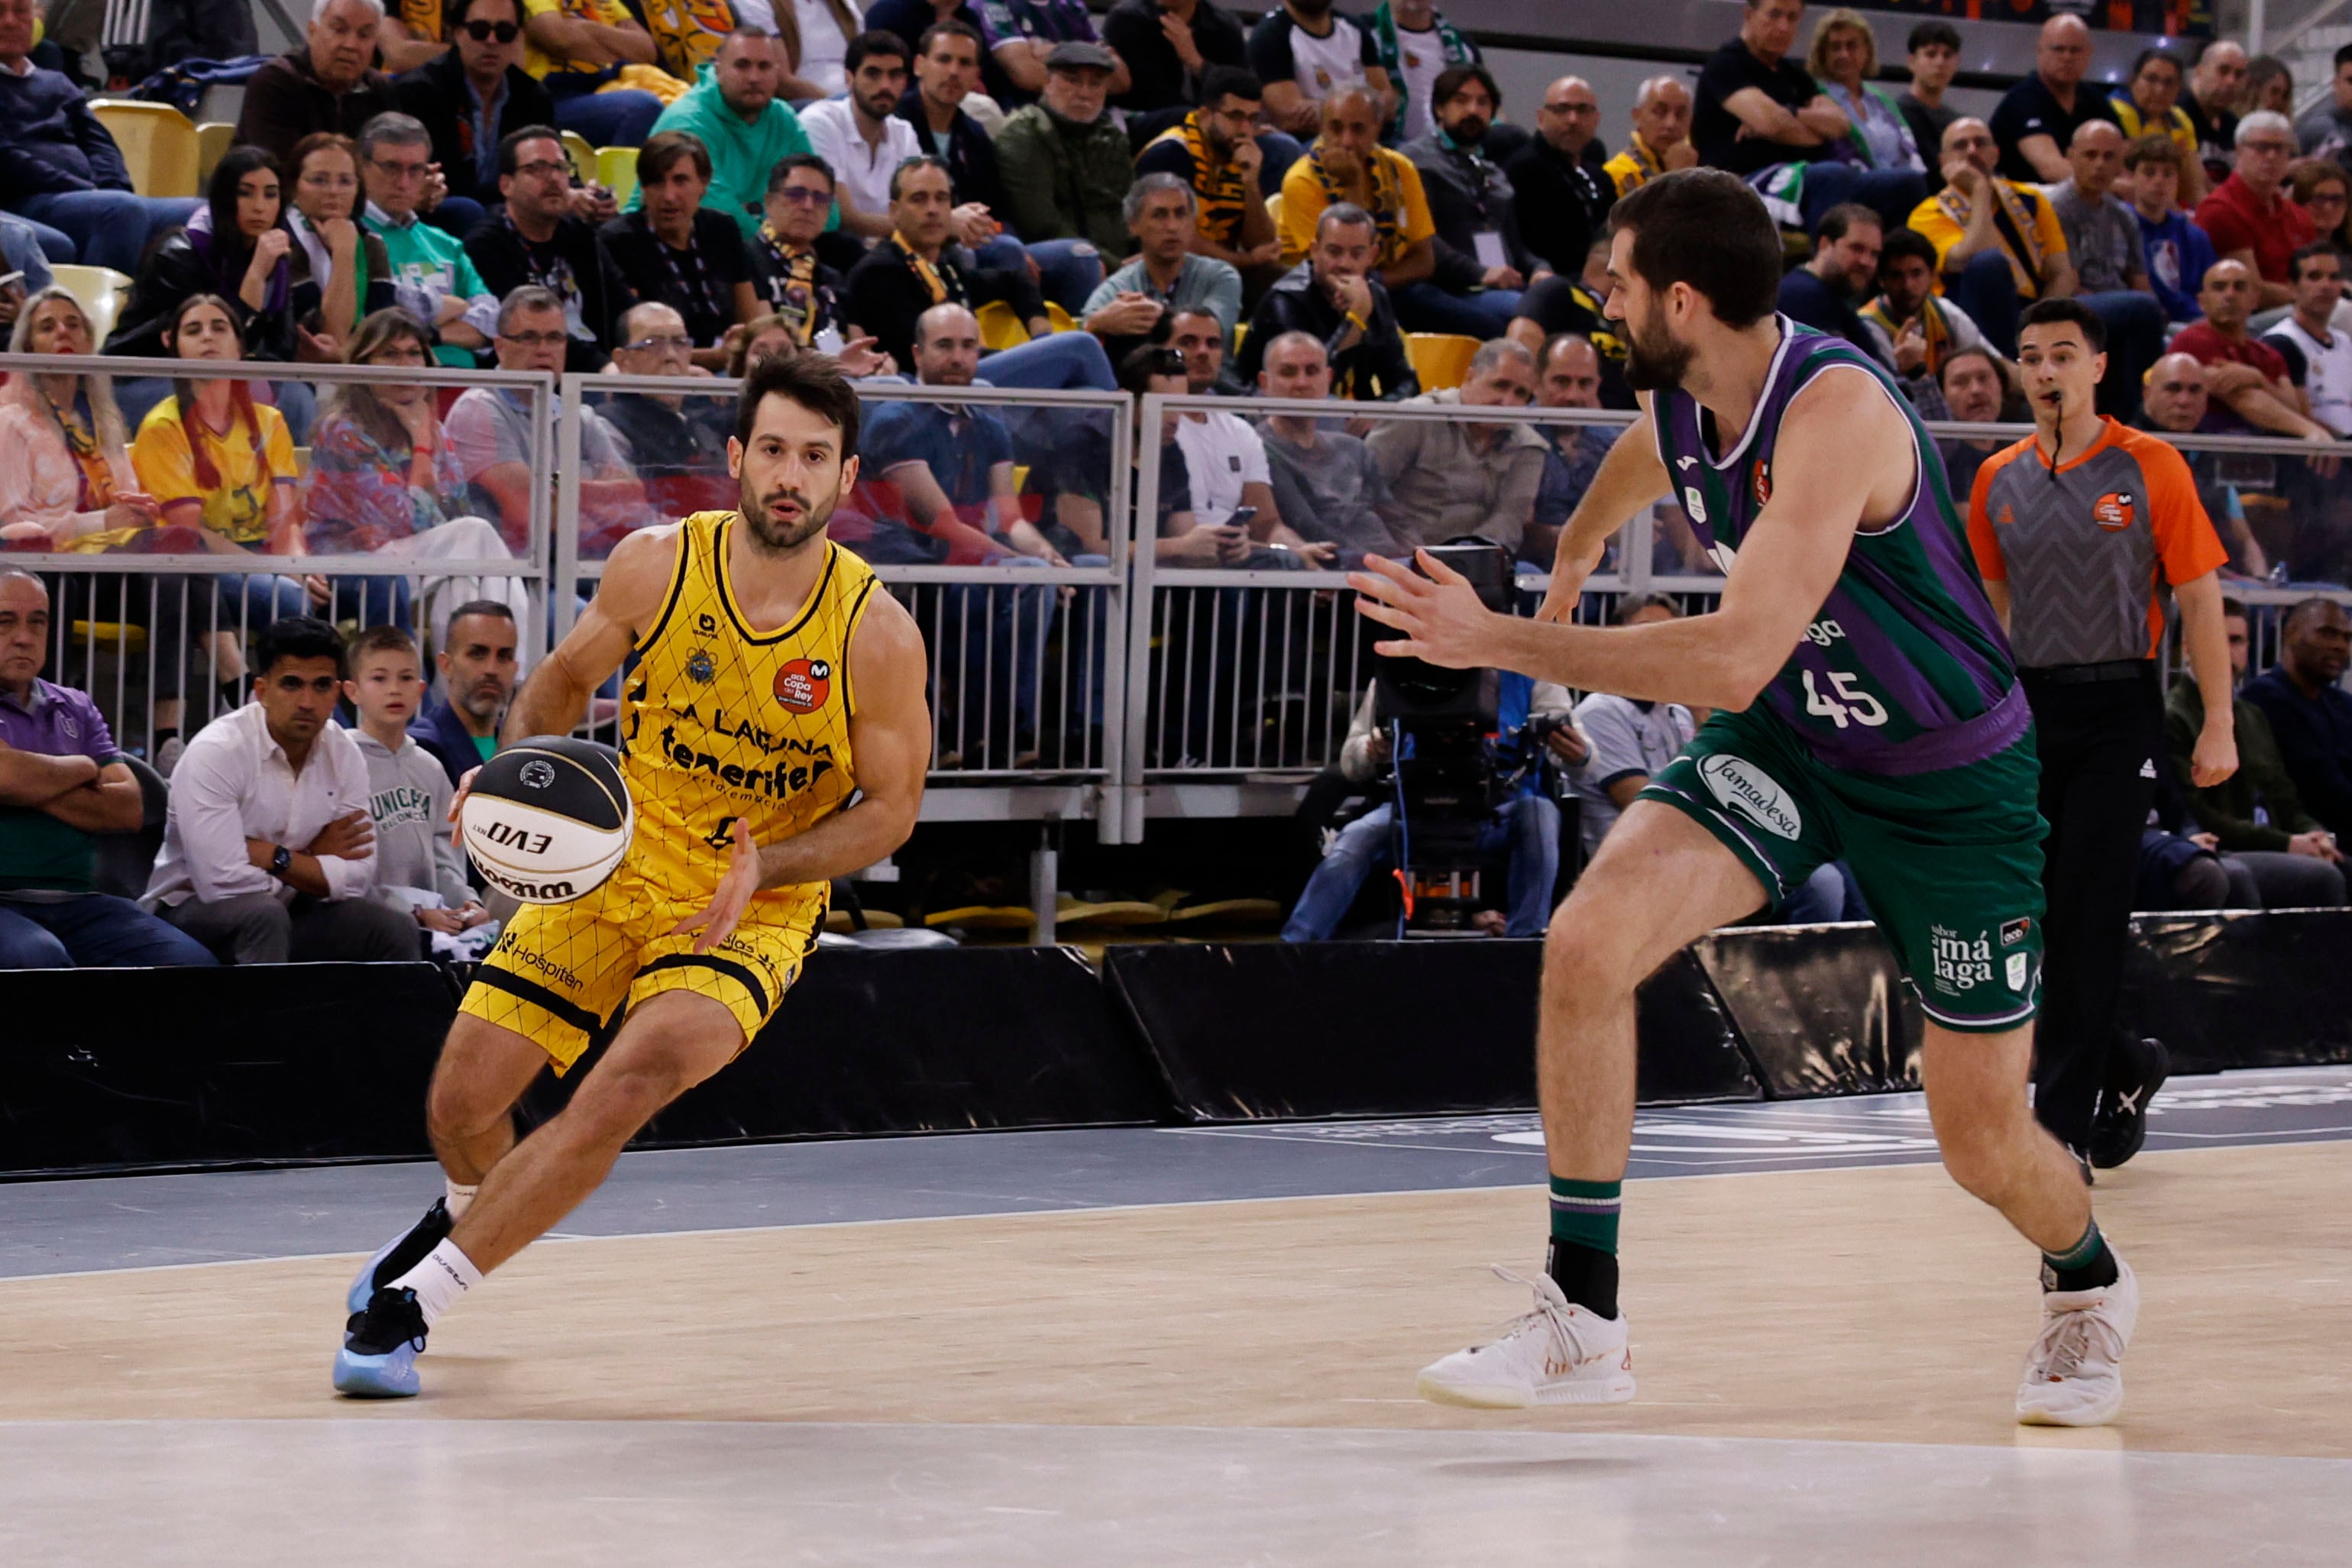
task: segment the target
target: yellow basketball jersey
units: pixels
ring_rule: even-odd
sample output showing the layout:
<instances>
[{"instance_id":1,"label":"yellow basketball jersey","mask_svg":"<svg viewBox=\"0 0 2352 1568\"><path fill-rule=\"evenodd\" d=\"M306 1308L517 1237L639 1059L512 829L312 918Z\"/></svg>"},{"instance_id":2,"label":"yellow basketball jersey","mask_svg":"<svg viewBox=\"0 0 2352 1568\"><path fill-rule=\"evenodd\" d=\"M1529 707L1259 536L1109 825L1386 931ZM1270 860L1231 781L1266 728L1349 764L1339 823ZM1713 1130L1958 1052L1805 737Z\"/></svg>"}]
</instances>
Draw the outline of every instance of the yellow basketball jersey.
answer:
<instances>
[{"instance_id":1,"label":"yellow basketball jersey","mask_svg":"<svg viewBox=\"0 0 2352 1568\"><path fill-rule=\"evenodd\" d=\"M806 831L842 807L856 790L849 730L848 650L859 619L878 588L875 574L861 559L828 541L819 585L791 624L762 632L750 626L730 591L725 565L730 530L744 526L734 512L701 512L683 519L671 583L659 619L636 648L639 663L629 677L623 727L623 771L636 810L635 836L626 865L675 898L705 901L730 862L730 827L738 817L749 820L755 841L762 846Z\"/></svg>"}]
</instances>

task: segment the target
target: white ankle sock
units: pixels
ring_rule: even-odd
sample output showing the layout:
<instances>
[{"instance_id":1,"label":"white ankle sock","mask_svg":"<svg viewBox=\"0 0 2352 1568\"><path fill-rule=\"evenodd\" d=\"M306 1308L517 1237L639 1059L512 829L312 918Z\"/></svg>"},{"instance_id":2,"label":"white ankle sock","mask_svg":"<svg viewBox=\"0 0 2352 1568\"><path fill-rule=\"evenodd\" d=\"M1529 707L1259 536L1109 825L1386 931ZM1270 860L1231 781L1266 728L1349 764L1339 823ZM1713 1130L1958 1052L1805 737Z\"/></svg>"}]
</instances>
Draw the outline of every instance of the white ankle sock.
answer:
<instances>
[{"instance_id":1,"label":"white ankle sock","mask_svg":"<svg viewBox=\"0 0 2352 1568\"><path fill-rule=\"evenodd\" d=\"M389 1289L414 1289L427 1328L470 1288L481 1281L483 1274L451 1240L444 1239L415 1268L390 1283Z\"/></svg>"},{"instance_id":2,"label":"white ankle sock","mask_svg":"<svg viewBox=\"0 0 2352 1568\"><path fill-rule=\"evenodd\" d=\"M470 1186L461 1185L445 1176L446 1194L445 1206L452 1221L461 1218L479 1190L478 1184Z\"/></svg>"}]
</instances>

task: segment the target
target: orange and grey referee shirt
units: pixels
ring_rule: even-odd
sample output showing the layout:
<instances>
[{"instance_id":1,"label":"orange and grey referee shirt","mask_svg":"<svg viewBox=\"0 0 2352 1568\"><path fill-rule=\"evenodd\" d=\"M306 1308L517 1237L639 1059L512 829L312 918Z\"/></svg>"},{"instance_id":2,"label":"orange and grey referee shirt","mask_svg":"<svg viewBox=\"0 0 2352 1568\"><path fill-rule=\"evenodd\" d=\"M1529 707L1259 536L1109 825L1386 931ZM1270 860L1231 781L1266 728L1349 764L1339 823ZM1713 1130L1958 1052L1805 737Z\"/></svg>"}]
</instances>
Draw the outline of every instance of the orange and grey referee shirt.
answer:
<instances>
[{"instance_id":1,"label":"orange and grey referee shirt","mask_svg":"<svg viewBox=\"0 0 2352 1568\"><path fill-rule=\"evenodd\" d=\"M2220 569L2228 556L2198 496L2189 465L2175 447L2108 417L2092 445L2052 470L2029 437L1987 459L1975 476L1967 530L1984 580L2006 582L2010 596L2010 637L2019 666L2035 668L2152 658L2161 633L2166 591Z\"/></svg>"}]
</instances>

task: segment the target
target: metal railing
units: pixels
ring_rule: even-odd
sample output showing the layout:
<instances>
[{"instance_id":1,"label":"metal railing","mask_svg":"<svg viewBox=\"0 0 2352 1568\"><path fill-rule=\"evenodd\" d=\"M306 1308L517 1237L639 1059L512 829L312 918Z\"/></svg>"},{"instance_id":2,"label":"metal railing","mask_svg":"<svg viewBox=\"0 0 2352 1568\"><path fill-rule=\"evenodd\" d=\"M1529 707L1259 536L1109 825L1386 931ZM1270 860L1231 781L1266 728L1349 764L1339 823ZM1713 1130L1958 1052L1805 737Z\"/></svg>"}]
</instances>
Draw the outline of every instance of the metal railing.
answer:
<instances>
[{"instance_id":1,"label":"metal railing","mask_svg":"<svg viewBox=\"0 0 2352 1568\"><path fill-rule=\"evenodd\" d=\"M1462 423L1583 430L1605 442L1631 420L1626 413L1037 392L865 383L864 474L832 517L832 537L866 558L925 632L936 725L928 819L1092 819L1103 842L1137 842L1151 817L1286 813L1306 779L1334 762L1371 675L1377 630L1356 612L1340 562L1291 570L1281 552L1249 547L1219 566L1173 553L1163 561L1163 423L1193 413L1314 420L1335 439L1406 423ZM435 370L399 372L400 382L518 399L530 455L528 486L500 491L518 517L492 519L526 546L516 557L268 551L142 553L10 549L0 560L47 578L58 601L48 675L91 689L128 747L153 738L155 704L185 695L190 733L218 706L219 674L248 636L317 578L316 608L341 622L404 618L430 629L430 582L505 579L528 597L525 654L545 650L572 625L623 533L698 508L734 509L740 488L725 472L736 388L717 379L523 375ZM2253 665L2275 661L2281 606L2352 580L2352 487L2333 453L2299 443L2248 437L2177 436L2232 553L2232 595L2255 607ZM1597 619L1622 593L1672 592L1694 612L1712 604L1721 582L1673 501L1663 501L1623 528L1579 602L1579 619ZM955 558L942 517L919 517L892 409L960 409L935 456L965 464L983 446L1013 472L1008 508L975 508L972 474L940 481L968 546ZM670 399L704 426L689 460L673 464L629 447L606 473L633 399ZM1975 460L2032 433L2023 425L1934 424L1960 497ZM187 370L184 362L0 357L0 371L135 376ZM205 366L215 377L335 384L394 379L364 367ZM591 707L591 732L617 737L617 687ZM1549 586L1546 572L1523 560L1517 583L1528 609ZM1040 559L1031 530L1067 564Z\"/></svg>"},{"instance_id":2,"label":"metal railing","mask_svg":"<svg viewBox=\"0 0 2352 1568\"><path fill-rule=\"evenodd\" d=\"M312 449L297 442L294 489L283 528L259 549L240 548L209 528L167 517L110 549L12 540L0 563L43 578L53 601L47 678L90 691L121 746L152 758L159 727L192 733L224 708L223 685L241 674L251 635L279 617L308 612L340 624L404 623L415 629L494 581L515 583L523 649L543 646L551 497L534 493L513 551L483 524L445 537L431 529L367 553L320 549L329 521L311 511L318 470L303 465ZM520 400L531 473L551 473L549 409L555 383L545 374L247 362L195 364L180 360L0 355L0 373L18 377L106 376L119 397L172 378L329 388L353 383L418 386L459 392L477 390ZM126 413L133 447L139 423ZM0 464L25 459L0 452Z\"/></svg>"}]
</instances>

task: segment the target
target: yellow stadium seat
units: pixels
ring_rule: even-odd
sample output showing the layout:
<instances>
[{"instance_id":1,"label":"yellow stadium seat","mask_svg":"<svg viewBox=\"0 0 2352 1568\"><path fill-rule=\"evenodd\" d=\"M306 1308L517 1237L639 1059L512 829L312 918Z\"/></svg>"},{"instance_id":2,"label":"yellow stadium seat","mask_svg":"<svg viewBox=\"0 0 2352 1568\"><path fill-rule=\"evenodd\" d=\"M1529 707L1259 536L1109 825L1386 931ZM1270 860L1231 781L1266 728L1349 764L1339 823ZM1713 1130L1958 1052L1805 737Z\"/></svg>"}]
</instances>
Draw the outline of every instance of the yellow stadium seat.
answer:
<instances>
[{"instance_id":1,"label":"yellow stadium seat","mask_svg":"<svg viewBox=\"0 0 2352 1568\"><path fill-rule=\"evenodd\" d=\"M625 206L636 190L638 149L628 147L606 147L597 149L594 154L595 179L608 190L617 205Z\"/></svg>"},{"instance_id":2,"label":"yellow stadium seat","mask_svg":"<svg viewBox=\"0 0 2352 1568\"><path fill-rule=\"evenodd\" d=\"M147 643L147 630L135 624L77 620L70 624L71 646L86 648L95 645L98 651L126 658L144 653Z\"/></svg>"},{"instance_id":3,"label":"yellow stadium seat","mask_svg":"<svg viewBox=\"0 0 2352 1568\"><path fill-rule=\"evenodd\" d=\"M1031 470L1030 465L1017 464L1013 465L1013 488L1017 494L1025 489L1027 478Z\"/></svg>"},{"instance_id":4,"label":"yellow stadium seat","mask_svg":"<svg viewBox=\"0 0 2352 1568\"><path fill-rule=\"evenodd\" d=\"M195 127L175 109L168 105L130 100L94 99L89 106L121 150L136 193L149 197L189 197L197 194L200 154Z\"/></svg>"},{"instance_id":5,"label":"yellow stadium seat","mask_svg":"<svg viewBox=\"0 0 2352 1568\"><path fill-rule=\"evenodd\" d=\"M1080 329L1082 324L1077 319L1074 318L1057 302L1047 300L1046 305L1046 315L1053 331L1058 333Z\"/></svg>"},{"instance_id":6,"label":"yellow stadium seat","mask_svg":"<svg viewBox=\"0 0 2352 1568\"><path fill-rule=\"evenodd\" d=\"M565 130L561 132L561 139L577 177L583 181L594 181L596 170L596 152L585 137L574 131Z\"/></svg>"},{"instance_id":7,"label":"yellow stadium seat","mask_svg":"<svg viewBox=\"0 0 2352 1568\"><path fill-rule=\"evenodd\" d=\"M1424 392L1459 388L1467 374L1470 361L1481 345L1477 339L1466 335L1408 333L1405 340L1410 361Z\"/></svg>"},{"instance_id":8,"label":"yellow stadium seat","mask_svg":"<svg viewBox=\"0 0 2352 1568\"><path fill-rule=\"evenodd\" d=\"M1003 301L991 301L982 305L976 314L984 348L999 351L1020 346L1031 340L1031 334L1015 311Z\"/></svg>"},{"instance_id":9,"label":"yellow stadium seat","mask_svg":"<svg viewBox=\"0 0 2352 1568\"><path fill-rule=\"evenodd\" d=\"M94 350L102 346L117 319L121 306L133 281L130 277L110 268L76 265L53 265L50 268L55 283L73 295L90 320Z\"/></svg>"},{"instance_id":10,"label":"yellow stadium seat","mask_svg":"<svg viewBox=\"0 0 2352 1568\"><path fill-rule=\"evenodd\" d=\"M1275 229L1278 235L1281 231L1283 220L1284 204L1282 194L1278 192L1265 198L1265 205Z\"/></svg>"},{"instance_id":11,"label":"yellow stadium seat","mask_svg":"<svg viewBox=\"0 0 2352 1568\"><path fill-rule=\"evenodd\" d=\"M206 187L214 171L235 140L235 125L229 122L213 121L197 125L195 129L198 141L197 187L199 193Z\"/></svg>"}]
</instances>

